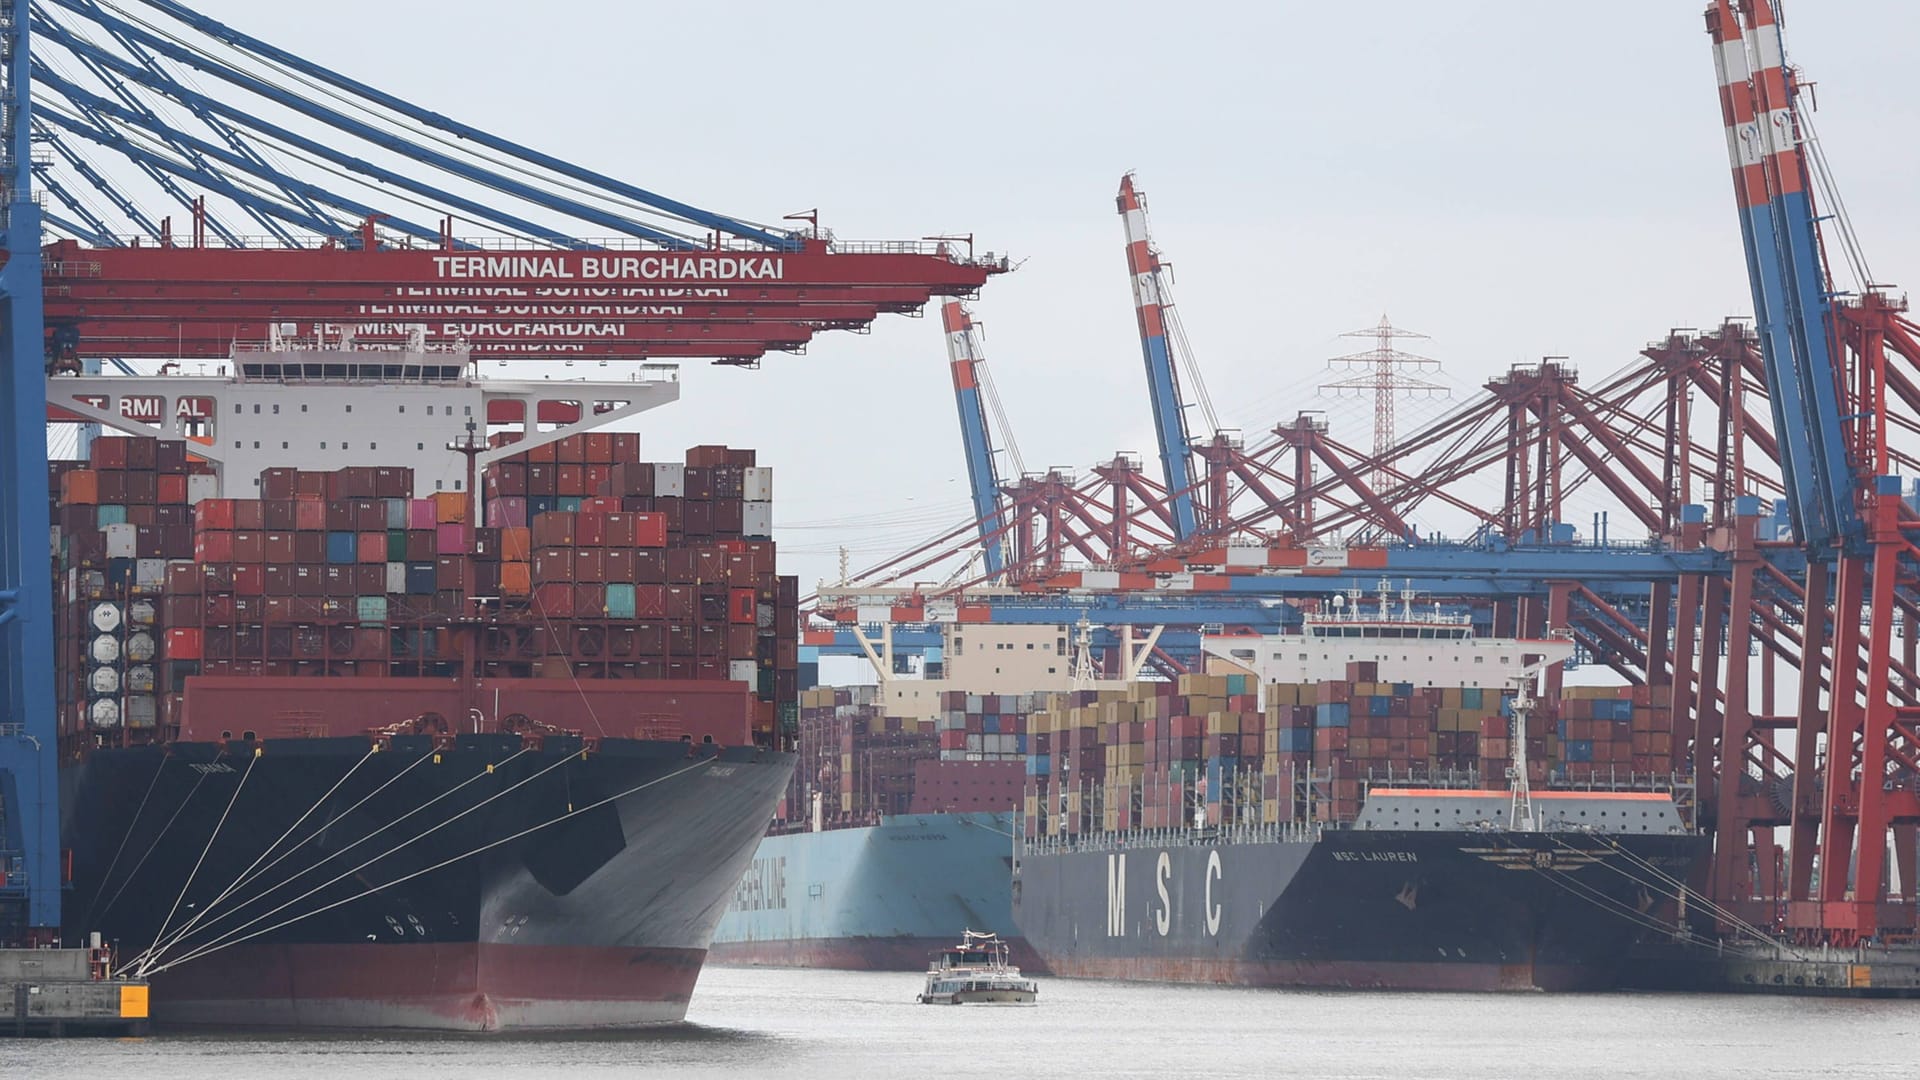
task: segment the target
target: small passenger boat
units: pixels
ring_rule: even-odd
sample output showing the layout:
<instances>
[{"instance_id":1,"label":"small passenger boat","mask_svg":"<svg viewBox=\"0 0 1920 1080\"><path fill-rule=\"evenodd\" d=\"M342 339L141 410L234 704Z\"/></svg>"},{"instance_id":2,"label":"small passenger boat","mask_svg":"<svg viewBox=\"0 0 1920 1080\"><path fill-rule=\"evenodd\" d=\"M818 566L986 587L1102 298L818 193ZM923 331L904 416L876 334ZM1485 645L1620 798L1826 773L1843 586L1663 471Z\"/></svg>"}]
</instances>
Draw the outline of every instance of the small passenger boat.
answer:
<instances>
[{"instance_id":1,"label":"small passenger boat","mask_svg":"<svg viewBox=\"0 0 1920 1080\"><path fill-rule=\"evenodd\" d=\"M1037 984L1009 963L1009 946L994 933L964 930L961 944L935 953L927 972L925 991L917 998L922 1004L1034 1004L1037 999Z\"/></svg>"}]
</instances>

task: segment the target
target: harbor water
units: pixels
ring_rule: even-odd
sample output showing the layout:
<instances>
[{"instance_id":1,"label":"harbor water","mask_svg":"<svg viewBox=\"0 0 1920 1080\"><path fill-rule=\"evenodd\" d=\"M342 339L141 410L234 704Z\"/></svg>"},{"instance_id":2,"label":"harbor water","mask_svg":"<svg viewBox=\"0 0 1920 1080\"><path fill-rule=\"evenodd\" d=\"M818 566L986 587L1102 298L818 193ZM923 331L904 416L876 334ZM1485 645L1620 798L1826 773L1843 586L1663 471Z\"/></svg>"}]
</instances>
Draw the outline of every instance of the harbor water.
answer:
<instances>
[{"instance_id":1,"label":"harbor water","mask_svg":"<svg viewBox=\"0 0 1920 1080\"><path fill-rule=\"evenodd\" d=\"M568 1078L590 1075L778 1077L788 1080L921 1076L1255 1077L1540 1079L1547 1077L1626 1079L1682 1076L1911 1077L1920 1016L1917 1003L1752 996L1322 993L1042 979L1040 1004L1032 1007L940 1007L915 1005L918 975L779 969L710 968L703 974L686 1024L643 1034L558 1038L254 1035L166 1032L142 1039L0 1041L0 1075L11 1080L122 1078L149 1080L372 1077Z\"/></svg>"}]
</instances>

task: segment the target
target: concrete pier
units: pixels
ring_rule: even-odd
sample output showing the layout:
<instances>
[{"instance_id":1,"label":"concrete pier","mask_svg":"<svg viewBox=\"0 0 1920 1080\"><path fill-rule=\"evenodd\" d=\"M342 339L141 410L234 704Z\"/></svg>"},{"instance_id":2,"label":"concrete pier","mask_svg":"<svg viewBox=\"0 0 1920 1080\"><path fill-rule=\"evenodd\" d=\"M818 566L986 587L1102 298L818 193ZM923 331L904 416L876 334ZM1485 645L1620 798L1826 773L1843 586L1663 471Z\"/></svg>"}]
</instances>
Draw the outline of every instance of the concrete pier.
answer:
<instances>
[{"instance_id":1,"label":"concrete pier","mask_svg":"<svg viewBox=\"0 0 1920 1080\"><path fill-rule=\"evenodd\" d=\"M0 949L0 1035L21 1036L132 1035L145 1034L148 1023L148 986L144 980L117 978L109 969L106 951L85 949Z\"/></svg>"}]
</instances>

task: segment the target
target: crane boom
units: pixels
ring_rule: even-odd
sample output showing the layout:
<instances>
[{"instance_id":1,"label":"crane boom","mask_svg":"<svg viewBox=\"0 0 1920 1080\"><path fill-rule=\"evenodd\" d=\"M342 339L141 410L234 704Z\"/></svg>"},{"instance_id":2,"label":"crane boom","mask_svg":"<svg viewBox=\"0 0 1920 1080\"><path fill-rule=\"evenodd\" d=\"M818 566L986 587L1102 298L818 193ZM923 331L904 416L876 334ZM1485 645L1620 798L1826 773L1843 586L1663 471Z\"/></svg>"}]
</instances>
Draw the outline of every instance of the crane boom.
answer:
<instances>
[{"instance_id":1,"label":"crane boom","mask_svg":"<svg viewBox=\"0 0 1920 1080\"><path fill-rule=\"evenodd\" d=\"M1005 523L994 451L982 390L979 367L984 359L970 311L963 302L956 299L946 301L942 310L950 366L969 478L970 491L987 572L997 578L1006 566L1004 546Z\"/></svg>"},{"instance_id":2,"label":"crane boom","mask_svg":"<svg viewBox=\"0 0 1920 1080\"><path fill-rule=\"evenodd\" d=\"M1141 198L1130 173L1122 178L1117 203L1127 237L1127 257L1158 446L1176 541L1188 540L1196 531L1191 443L1181 390L1170 347L1164 310L1166 304L1159 253L1152 244Z\"/></svg>"},{"instance_id":3,"label":"crane boom","mask_svg":"<svg viewBox=\"0 0 1920 1080\"><path fill-rule=\"evenodd\" d=\"M1737 18L1732 0L1717 0L1707 11L1750 281L1792 518L1803 545L1825 555L1864 542L1865 529L1854 502L1854 476L1848 456L1832 342L1831 299L1796 118L1793 87L1785 68L1779 31L1770 0L1745 0Z\"/></svg>"}]
</instances>

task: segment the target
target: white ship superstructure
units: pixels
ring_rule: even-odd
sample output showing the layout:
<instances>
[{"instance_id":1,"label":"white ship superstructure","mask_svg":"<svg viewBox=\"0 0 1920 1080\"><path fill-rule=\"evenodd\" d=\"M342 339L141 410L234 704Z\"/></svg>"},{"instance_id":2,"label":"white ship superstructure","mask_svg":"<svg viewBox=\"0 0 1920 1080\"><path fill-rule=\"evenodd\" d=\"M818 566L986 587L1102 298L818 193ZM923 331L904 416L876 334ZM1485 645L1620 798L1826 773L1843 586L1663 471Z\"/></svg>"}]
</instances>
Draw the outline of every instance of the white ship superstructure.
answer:
<instances>
[{"instance_id":1,"label":"white ship superstructure","mask_svg":"<svg viewBox=\"0 0 1920 1080\"><path fill-rule=\"evenodd\" d=\"M1381 681L1421 686L1511 688L1526 671L1567 660L1574 652L1571 638L1557 636L1541 639L1478 637L1468 616L1416 609L1411 593L1402 592L1396 601L1383 587L1378 602L1364 601L1356 594L1334 597L1330 611L1306 615L1300 632L1257 635L1210 635L1202 641L1207 653L1254 671L1262 686L1271 683L1315 683L1347 680L1347 664L1357 661L1377 663Z\"/></svg>"},{"instance_id":2,"label":"white ship superstructure","mask_svg":"<svg viewBox=\"0 0 1920 1080\"><path fill-rule=\"evenodd\" d=\"M515 425L523 429L521 440L479 453L475 467L678 400L678 367L645 363L624 380L482 378L465 347L364 348L347 341L284 339L254 348L236 347L230 362L184 367L170 364L156 375L63 375L47 380L50 408L117 432L192 440L195 454L214 463L227 497L256 497L260 471L273 466L327 472L350 466L391 466L413 469L416 498L466 489L467 463L448 447Z\"/></svg>"}]
</instances>

